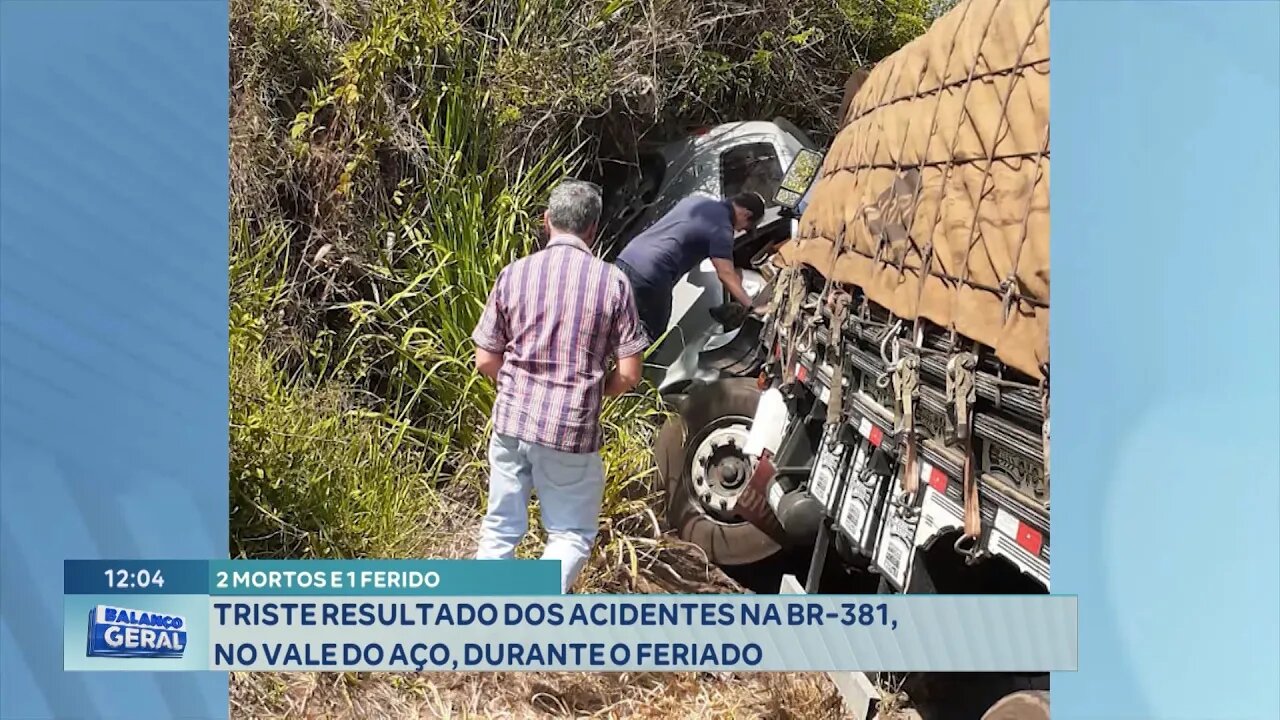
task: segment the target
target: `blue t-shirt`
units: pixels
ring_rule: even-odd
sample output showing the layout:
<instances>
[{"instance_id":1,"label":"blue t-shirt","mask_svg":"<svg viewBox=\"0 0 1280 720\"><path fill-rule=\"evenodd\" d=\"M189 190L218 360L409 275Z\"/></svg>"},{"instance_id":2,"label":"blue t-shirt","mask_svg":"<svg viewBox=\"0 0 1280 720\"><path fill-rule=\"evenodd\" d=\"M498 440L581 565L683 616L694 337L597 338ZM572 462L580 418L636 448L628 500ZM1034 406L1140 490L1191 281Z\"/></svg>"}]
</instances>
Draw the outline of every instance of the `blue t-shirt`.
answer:
<instances>
[{"instance_id":1,"label":"blue t-shirt","mask_svg":"<svg viewBox=\"0 0 1280 720\"><path fill-rule=\"evenodd\" d=\"M734 235L731 203L698 196L692 196L682 200L670 211L653 225L632 239L618 256L618 260L630 267L636 277L650 288L672 288L678 280L707 258L731 259L734 247Z\"/></svg>"}]
</instances>

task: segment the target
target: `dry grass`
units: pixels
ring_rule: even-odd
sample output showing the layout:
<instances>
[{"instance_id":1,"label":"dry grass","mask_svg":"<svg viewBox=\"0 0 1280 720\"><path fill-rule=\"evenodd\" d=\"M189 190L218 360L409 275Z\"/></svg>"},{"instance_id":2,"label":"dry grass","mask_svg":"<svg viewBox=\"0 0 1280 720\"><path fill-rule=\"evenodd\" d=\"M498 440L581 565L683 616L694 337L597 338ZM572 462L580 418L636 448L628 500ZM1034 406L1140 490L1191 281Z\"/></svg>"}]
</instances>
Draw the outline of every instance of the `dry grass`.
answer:
<instances>
[{"instance_id":1,"label":"dry grass","mask_svg":"<svg viewBox=\"0 0 1280 720\"><path fill-rule=\"evenodd\" d=\"M410 674L370 673L233 673L231 679L231 717L239 720L388 719L506 720L520 718L592 718L626 720L723 719L816 720L846 718L834 684L822 673L440 673ZM636 549L636 568L607 556L608 543L602 538L579 586L587 592L640 593L734 593L743 589L707 562L696 548L665 537L632 539ZM478 499L474 485L461 485L441 496L431 519L431 531L423 535L423 557L465 557L475 550ZM534 532L519 554L536 557L540 544Z\"/></svg>"},{"instance_id":2,"label":"dry grass","mask_svg":"<svg viewBox=\"0 0 1280 720\"><path fill-rule=\"evenodd\" d=\"M232 717L243 720L263 718L621 718L843 718L834 686L823 674L575 673L503 673L235 673L230 682ZM709 563L699 550L663 534L651 509L659 504L646 469L652 465L647 432L632 432L627 442L617 441L605 452L610 479L596 552L582 576L577 590L587 593L739 593L743 589ZM398 557L466 558L474 553L481 510L483 467L468 464L452 482L436 490L421 485L412 492L430 494L429 501L412 506L418 521L411 526L395 522L405 540L393 544ZM517 554L535 558L542 548L535 507L529 536ZM306 469L324 461L307 455L298 462ZM295 529L292 534L319 548L311 534ZM351 427L370 432L367 418L353 421ZM402 451L383 458L389 462L402 456ZM319 526L333 528L326 519Z\"/></svg>"},{"instance_id":3,"label":"dry grass","mask_svg":"<svg viewBox=\"0 0 1280 720\"><path fill-rule=\"evenodd\" d=\"M233 718L362 720L368 718L478 720L509 720L523 718L591 718L628 720L719 719L819 720L845 717L833 685L822 674L730 674L714 676L687 673L457 673L405 675L261 674L235 673L230 684Z\"/></svg>"}]
</instances>

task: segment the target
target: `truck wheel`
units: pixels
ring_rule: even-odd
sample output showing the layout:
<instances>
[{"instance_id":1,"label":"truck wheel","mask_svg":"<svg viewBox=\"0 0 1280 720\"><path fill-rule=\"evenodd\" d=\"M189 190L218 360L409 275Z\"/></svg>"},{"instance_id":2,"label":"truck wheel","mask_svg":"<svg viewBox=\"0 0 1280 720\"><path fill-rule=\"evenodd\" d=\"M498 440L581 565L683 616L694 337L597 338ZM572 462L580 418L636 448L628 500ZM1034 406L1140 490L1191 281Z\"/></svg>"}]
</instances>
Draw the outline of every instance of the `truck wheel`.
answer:
<instances>
[{"instance_id":1,"label":"truck wheel","mask_svg":"<svg viewBox=\"0 0 1280 720\"><path fill-rule=\"evenodd\" d=\"M693 389L683 401L678 413L670 418L658 434L655 450L659 478L665 490L667 521L680 538L703 549L713 563L722 566L739 566L755 563L777 554L782 547L763 531L735 516L732 511L733 501L749 479L755 467L742 451L761 394L753 379L735 379L720 381Z\"/></svg>"},{"instance_id":2,"label":"truck wheel","mask_svg":"<svg viewBox=\"0 0 1280 720\"><path fill-rule=\"evenodd\" d=\"M1049 720L1050 716L1049 707L1049 693L1041 691L1023 691L1011 694L1001 699L983 715L982 720Z\"/></svg>"}]
</instances>

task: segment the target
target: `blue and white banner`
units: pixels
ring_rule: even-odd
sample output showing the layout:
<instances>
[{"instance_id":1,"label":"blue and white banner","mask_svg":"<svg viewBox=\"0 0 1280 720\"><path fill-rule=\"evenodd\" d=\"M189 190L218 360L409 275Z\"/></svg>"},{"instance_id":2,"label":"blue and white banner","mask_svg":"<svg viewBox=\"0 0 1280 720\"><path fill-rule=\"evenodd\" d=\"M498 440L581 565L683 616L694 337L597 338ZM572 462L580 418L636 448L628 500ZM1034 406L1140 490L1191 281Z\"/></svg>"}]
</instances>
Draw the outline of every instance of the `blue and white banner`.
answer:
<instances>
[{"instance_id":1,"label":"blue and white banner","mask_svg":"<svg viewBox=\"0 0 1280 720\"><path fill-rule=\"evenodd\" d=\"M66 572L64 663L67 670L421 671L576 670L631 671L1075 671L1077 667L1077 602L1074 596L952 596L560 595L549 592L559 577L554 563L534 561L396 561L219 563L67 563ZM157 582L171 591L158 595Z\"/></svg>"}]
</instances>

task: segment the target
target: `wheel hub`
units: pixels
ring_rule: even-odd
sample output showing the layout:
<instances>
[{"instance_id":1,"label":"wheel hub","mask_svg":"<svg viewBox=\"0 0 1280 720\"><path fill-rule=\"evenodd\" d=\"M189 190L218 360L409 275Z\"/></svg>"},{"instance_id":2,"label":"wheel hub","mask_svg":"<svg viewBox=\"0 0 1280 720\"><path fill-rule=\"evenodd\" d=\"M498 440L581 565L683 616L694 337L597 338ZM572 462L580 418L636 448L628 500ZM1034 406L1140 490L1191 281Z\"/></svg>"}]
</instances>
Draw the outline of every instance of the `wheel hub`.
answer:
<instances>
[{"instance_id":1,"label":"wheel hub","mask_svg":"<svg viewBox=\"0 0 1280 720\"><path fill-rule=\"evenodd\" d=\"M721 486L728 489L737 489L746 481L746 463L743 459L736 457L727 457L719 464L720 480Z\"/></svg>"},{"instance_id":2,"label":"wheel hub","mask_svg":"<svg viewBox=\"0 0 1280 720\"><path fill-rule=\"evenodd\" d=\"M734 511L738 497L751 475L753 468L751 460L743 451L749 432L747 424L743 422L731 422L709 432L694 449L689 470L695 497L704 512L727 522L738 522L742 520Z\"/></svg>"}]
</instances>

